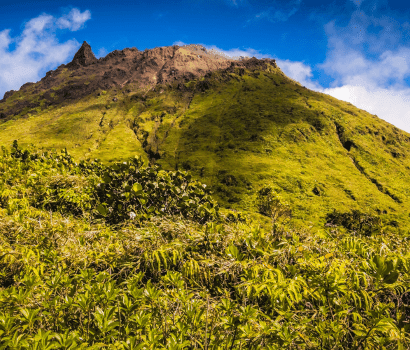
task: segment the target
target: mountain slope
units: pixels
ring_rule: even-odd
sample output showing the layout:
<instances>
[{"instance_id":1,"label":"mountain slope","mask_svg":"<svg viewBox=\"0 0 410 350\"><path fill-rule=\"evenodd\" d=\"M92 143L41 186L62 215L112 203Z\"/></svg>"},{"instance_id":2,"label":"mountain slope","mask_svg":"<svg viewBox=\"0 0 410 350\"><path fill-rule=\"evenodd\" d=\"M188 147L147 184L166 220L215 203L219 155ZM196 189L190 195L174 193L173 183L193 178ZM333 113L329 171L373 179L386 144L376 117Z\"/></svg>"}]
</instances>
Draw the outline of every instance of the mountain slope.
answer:
<instances>
[{"instance_id":1,"label":"mountain slope","mask_svg":"<svg viewBox=\"0 0 410 350\"><path fill-rule=\"evenodd\" d=\"M0 144L9 146L15 138L22 144L32 143L45 148L66 148L77 158L98 158L108 161L137 154L168 169L181 168L189 170L204 183L211 185L222 204L229 207L254 211L255 192L269 183L290 202L296 219L308 225L323 222L325 214L335 209L342 211L357 209L380 214L386 224L406 228L408 224L410 135L371 114L329 96L308 90L284 75L273 60L232 60L197 46L158 48L141 52L133 48L115 52L97 61L86 42L72 62L50 73L39 83L23 86L19 92L8 93L0 104L3 121L0 125Z\"/></svg>"}]
</instances>

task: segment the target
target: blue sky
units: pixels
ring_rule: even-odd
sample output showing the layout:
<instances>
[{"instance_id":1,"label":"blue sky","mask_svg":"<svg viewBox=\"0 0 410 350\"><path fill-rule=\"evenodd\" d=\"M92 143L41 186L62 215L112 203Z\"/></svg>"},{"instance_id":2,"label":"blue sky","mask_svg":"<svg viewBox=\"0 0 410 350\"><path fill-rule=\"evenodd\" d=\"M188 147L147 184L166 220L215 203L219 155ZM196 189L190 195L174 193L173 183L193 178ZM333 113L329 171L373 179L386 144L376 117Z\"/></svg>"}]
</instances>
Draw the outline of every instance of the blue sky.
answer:
<instances>
[{"instance_id":1,"label":"blue sky","mask_svg":"<svg viewBox=\"0 0 410 350\"><path fill-rule=\"evenodd\" d=\"M228 54L276 58L283 71L309 88L329 94L352 103L375 114L400 128L410 132L410 12L404 1L390 0L343 0L327 1L305 0L234 0L116 1L63 1L43 0L32 2L17 0L4 2L0 0L0 97L9 89L17 89L27 81L37 81L49 70L69 61L84 40L90 43L98 58L113 50L134 47L141 49L187 43L195 43L218 49Z\"/></svg>"}]
</instances>

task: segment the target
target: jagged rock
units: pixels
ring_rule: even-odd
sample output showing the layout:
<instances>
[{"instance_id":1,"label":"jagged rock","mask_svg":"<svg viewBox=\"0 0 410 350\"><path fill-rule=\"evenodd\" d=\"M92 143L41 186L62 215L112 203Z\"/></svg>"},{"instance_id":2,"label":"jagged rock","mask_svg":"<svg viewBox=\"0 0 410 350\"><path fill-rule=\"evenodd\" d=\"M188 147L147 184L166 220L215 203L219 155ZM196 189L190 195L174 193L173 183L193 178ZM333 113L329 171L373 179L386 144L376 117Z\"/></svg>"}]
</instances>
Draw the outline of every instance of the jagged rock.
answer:
<instances>
[{"instance_id":1,"label":"jagged rock","mask_svg":"<svg viewBox=\"0 0 410 350\"><path fill-rule=\"evenodd\" d=\"M0 101L4 102L5 101L10 97L17 91L14 90L9 90L11 91L7 91L4 95L3 99Z\"/></svg>"},{"instance_id":2,"label":"jagged rock","mask_svg":"<svg viewBox=\"0 0 410 350\"><path fill-rule=\"evenodd\" d=\"M71 68L75 68L81 66L88 66L98 61L93 53L90 45L85 41L84 41L80 49L78 50L73 59L67 66L67 67Z\"/></svg>"},{"instance_id":3,"label":"jagged rock","mask_svg":"<svg viewBox=\"0 0 410 350\"><path fill-rule=\"evenodd\" d=\"M29 87L35 84L36 83L30 82L26 82L28 83L23 84L20 89L21 90L27 89Z\"/></svg>"},{"instance_id":4,"label":"jagged rock","mask_svg":"<svg viewBox=\"0 0 410 350\"><path fill-rule=\"evenodd\" d=\"M0 113L0 119L5 119L7 117L5 113Z\"/></svg>"}]
</instances>

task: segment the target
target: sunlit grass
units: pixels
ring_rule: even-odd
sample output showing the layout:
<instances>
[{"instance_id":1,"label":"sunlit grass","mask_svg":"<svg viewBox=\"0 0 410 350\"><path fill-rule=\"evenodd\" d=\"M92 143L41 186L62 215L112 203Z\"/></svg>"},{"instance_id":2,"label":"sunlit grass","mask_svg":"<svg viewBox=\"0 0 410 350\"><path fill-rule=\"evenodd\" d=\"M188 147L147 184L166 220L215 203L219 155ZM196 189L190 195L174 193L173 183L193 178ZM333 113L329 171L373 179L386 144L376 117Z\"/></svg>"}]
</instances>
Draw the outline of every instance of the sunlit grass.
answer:
<instances>
[{"instance_id":1,"label":"sunlit grass","mask_svg":"<svg viewBox=\"0 0 410 350\"><path fill-rule=\"evenodd\" d=\"M213 188L216 196L223 206L254 212L254 192L269 183L293 205L294 221L304 225L307 220L320 228L323 223L325 215L334 209L345 211L356 209L381 214L385 225L400 223L401 230L408 230L408 199L410 192L408 175L409 159L409 135L368 113L329 96L311 91L288 79L280 70L270 67L265 72L227 73L215 72L212 76L185 84L186 90L181 90L176 86L157 86L153 92L132 86L88 97L72 104L49 108L29 117L25 115L0 125L0 143L8 146L16 138L23 146L32 143L45 148L67 148L77 159L98 158L106 162L144 153L146 161L155 161L167 169L188 169L199 179ZM195 87L205 80L210 88L202 90ZM353 145L349 151L343 147L342 142L350 141ZM337 126L344 132L338 136ZM112 102L115 96L119 102Z\"/></svg>"}]
</instances>

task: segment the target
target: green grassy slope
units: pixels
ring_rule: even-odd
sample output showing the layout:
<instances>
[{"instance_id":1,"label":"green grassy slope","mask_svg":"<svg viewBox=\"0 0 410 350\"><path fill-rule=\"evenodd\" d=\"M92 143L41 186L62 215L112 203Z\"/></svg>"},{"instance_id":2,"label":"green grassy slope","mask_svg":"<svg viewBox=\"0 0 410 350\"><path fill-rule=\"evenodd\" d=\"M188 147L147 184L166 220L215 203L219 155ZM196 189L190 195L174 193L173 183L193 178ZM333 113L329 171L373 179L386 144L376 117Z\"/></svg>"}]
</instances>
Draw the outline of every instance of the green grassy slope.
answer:
<instances>
[{"instance_id":1,"label":"green grassy slope","mask_svg":"<svg viewBox=\"0 0 410 350\"><path fill-rule=\"evenodd\" d=\"M323 222L325 214L335 209L342 211L356 209L381 214L385 223L407 227L408 211L410 135L366 112L329 96L308 90L288 78L278 69L269 66L265 71L244 71L239 69L214 73L197 81L171 86L157 86L154 90L142 91L129 86L100 95L94 94L73 104L44 109L35 116L21 115L0 125L0 144L9 146L15 138L22 144L34 143L41 147L65 147L77 158L98 158L107 161L139 154L168 168L181 168L189 170L203 182L211 185L223 206L254 211L253 201L256 191L269 183L291 203L295 219L306 224Z\"/></svg>"},{"instance_id":2,"label":"green grassy slope","mask_svg":"<svg viewBox=\"0 0 410 350\"><path fill-rule=\"evenodd\" d=\"M327 96L307 90L278 74L262 73L258 76L233 77L230 82L208 92L195 96L179 128L173 128L172 133L178 134L165 143L162 149L171 153L174 147L177 162L199 175L203 173L203 181L212 184L225 202L235 205L245 206L250 203L255 190L267 183L271 183L291 201L298 217L318 219L323 213L334 209L363 208L389 214L393 217L400 212L404 221L403 205L407 200L408 135L375 117L348 104ZM168 156L162 162L173 166L172 157Z\"/></svg>"}]
</instances>

